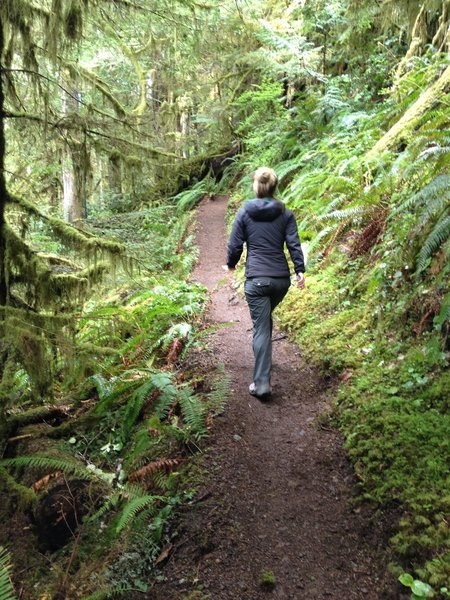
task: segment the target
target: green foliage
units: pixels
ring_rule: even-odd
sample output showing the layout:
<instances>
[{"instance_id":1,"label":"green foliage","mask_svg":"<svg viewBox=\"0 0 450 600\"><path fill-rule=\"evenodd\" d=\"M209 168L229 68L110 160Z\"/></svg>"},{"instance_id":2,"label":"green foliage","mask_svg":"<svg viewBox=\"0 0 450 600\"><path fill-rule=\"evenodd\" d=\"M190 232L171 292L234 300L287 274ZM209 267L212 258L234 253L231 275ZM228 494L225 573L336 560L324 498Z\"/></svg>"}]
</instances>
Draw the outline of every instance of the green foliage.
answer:
<instances>
[{"instance_id":1,"label":"green foliage","mask_svg":"<svg viewBox=\"0 0 450 600\"><path fill-rule=\"evenodd\" d=\"M119 533L128 526L131 521L135 518L137 514L145 508L151 508L156 511L156 502L162 500L162 498L151 495L145 495L147 496L138 497L133 499L127 503L116 525L116 532Z\"/></svg>"},{"instance_id":2,"label":"green foliage","mask_svg":"<svg viewBox=\"0 0 450 600\"><path fill-rule=\"evenodd\" d=\"M198 440L207 435L206 423L205 422L207 410L207 406L202 402L201 398L193 394L189 388L185 388L180 391L178 402L179 401L180 406L183 419L192 435Z\"/></svg>"},{"instance_id":3,"label":"green foliage","mask_svg":"<svg viewBox=\"0 0 450 600\"><path fill-rule=\"evenodd\" d=\"M181 192L172 198L176 204L178 213L181 213L191 209L206 195L211 193L214 188L214 184L211 179L205 178L186 190Z\"/></svg>"},{"instance_id":4,"label":"green foliage","mask_svg":"<svg viewBox=\"0 0 450 600\"><path fill-rule=\"evenodd\" d=\"M225 372L224 364L219 364L217 367L218 371L211 384L211 390L207 396L207 402L210 409L215 414L220 414L224 411L227 401L230 396L230 389L231 381L230 377Z\"/></svg>"},{"instance_id":5,"label":"green foliage","mask_svg":"<svg viewBox=\"0 0 450 600\"><path fill-rule=\"evenodd\" d=\"M263 570L260 575L260 586L265 589L270 590L274 589L276 585L276 578L273 572L269 570Z\"/></svg>"},{"instance_id":6,"label":"green foliage","mask_svg":"<svg viewBox=\"0 0 450 600\"><path fill-rule=\"evenodd\" d=\"M9 574L11 569L11 565L9 552L3 547L0 546L0 600L15 600L16 596L14 590Z\"/></svg>"},{"instance_id":7,"label":"green foliage","mask_svg":"<svg viewBox=\"0 0 450 600\"><path fill-rule=\"evenodd\" d=\"M111 586L111 587L98 591L83 597L82 600L109 600L112 598L121 598L126 594L133 591L133 588L125 586L119 586L115 587Z\"/></svg>"},{"instance_id":8,"label":"green foliage","mask_svg":"<svg viewBox=\"0 0 450 600\"><path fill-rule=\"evenodd\" d=\"M415 579L408 573L404 573L399 577L399 581L405 586L410 588L412 593L411 600L419 600L423 598L427 598L434 595L431 586L419 580Z\"/></svg>"},{"instance_id":9,"label":"green foliage","mask_svg":"<svg viewBox=\"0 0 450 600\"><path fill-rule=\"evenodd\" d=\"M444 248L444 243L447 242L450 236L450 214L434 225L432 230L425 239L422 247L417 257L417 268L420 273L429 265L431 257L441 248Z\"/></svg>"},{"instance_id":10,"label":"green foliage","mask_svg":"<svg viewBox=\"0 0 450 600\"><path fill-rule=\"evenodd\" d=\"M58 471L62 471L66 474L84 479L98 479L107 483L111 483L114 478L114 474L110 473L106 473L92 464L86 466L81 463L76 461L70 457L56 457L32 455L34 456L20 456L16 458L4 459L0 459L0 466L9 467L24 467L34 469L46 470L49 469L53 472Z\"/></svg>"}]
</instances>

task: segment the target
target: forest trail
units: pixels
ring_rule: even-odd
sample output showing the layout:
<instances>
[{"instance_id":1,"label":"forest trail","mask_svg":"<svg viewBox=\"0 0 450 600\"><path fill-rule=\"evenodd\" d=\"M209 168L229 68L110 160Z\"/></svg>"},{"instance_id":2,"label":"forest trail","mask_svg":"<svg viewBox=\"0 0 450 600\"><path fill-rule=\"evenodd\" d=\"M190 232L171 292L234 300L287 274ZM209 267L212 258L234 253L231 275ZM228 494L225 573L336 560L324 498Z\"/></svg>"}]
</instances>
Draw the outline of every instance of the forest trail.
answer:
<instances>
[{"instance_id":1,"label":"forest trail","mask_svg":"<svg viewBox=\"0 0 450 600\"><path fill-rule=\"evenodd\" d=\"M350 508L354 479L337 432L319 425L318 416L328 409L327 386L314 369L303 362L299 349L275 330L273 382L274 392L271 401L263 403L247 393L252 374L251 323L246 303L233 289L232 280L224 284L224 272L221 267L225 260L226 248L225 218L227 197L218 197L213 200L204 200L199 209L197 239L201 254L192 278L207 286L212 296L206 319L213 324L226 324L211 335L210 344L216 363L223 363L231 381L231 396L224 414L217 419L205 461L208 472L207 481L182 518L172 554L162 572L166 580L151 591L148 597L154 600L232 600L256 600L260 598L324 600L371 600L396 596L382 593L385 566L379 533L359 514ZM271 591L260 584L262 571L274 573L276 583Z\"/></svg>"}]
</instances>

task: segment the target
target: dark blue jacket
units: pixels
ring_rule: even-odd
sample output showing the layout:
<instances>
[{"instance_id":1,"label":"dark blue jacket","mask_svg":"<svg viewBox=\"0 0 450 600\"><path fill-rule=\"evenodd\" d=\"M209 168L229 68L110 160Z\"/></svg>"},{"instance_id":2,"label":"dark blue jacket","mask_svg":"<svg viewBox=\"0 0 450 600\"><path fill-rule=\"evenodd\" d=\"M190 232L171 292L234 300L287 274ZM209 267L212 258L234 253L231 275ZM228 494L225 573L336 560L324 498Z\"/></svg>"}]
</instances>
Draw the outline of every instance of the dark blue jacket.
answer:
<instances>
[{"instance_id":1,"label":"dark blue jacket","mask_svg":"<svg viewBox=\"0 0 450 600\"><path fill-rule=\"evenodd\" d=\"M229 268L234 268L241 257L244 241L247 247L247 254L245 274L247 278L264 276L269 277L289 277L290 273L284 250L285 242L294 265L295 273L303 273L305 269L303 254L300 243L295 218L291 210L285 208L284 204L277 200L269 198L258 198L245 203L245 207L240 209L237 214L233 226L228 245L228 251L227 264Z\"/></svg>"}]
</instances>

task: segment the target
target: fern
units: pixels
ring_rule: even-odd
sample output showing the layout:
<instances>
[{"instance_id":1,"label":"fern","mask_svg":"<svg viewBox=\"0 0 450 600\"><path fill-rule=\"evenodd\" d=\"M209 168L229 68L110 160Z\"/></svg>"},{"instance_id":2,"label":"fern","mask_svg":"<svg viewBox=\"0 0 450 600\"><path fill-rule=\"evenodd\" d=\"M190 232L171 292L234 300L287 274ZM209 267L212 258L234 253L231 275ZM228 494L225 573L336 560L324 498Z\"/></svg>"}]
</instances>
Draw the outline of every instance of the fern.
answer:
<instances>
[{"instance_id":1,"label":"fern","mask_svg":"<svg viewBox=\"0 0 450 600\"><path fill-rule=\"evenodd\" d=\"M442 213L448 206L450 198L450 188L446 193L440 194L431 199L426 203L424 208L418 220L418 228L420 229L428 225L432 217L436 215L440 216Z\"/></svg>"},{"instance_id":2,"label":"fern","mask_svg":"<svg viewBox=\"0 0 450 600\"><path fill-rule=\"evenodd\" d=\"M119 399L120 403L126 401L130 391L140 383L139 380L132 380L123 382L119 381L115 388L111 387L110 393L106 394L97 404L93 410L94 415L102 416L109 412L112 404ZM126 374L129 378L130 374L130 370Z\"/></svg>"},{"instance_id":3,"label":"fern","mask_svg":"<svg viewBox=\"0 0 450 600\"><path fill-rule=\"evenodd\" d=\"M0 460L0 466L11 467L24 467L50 470L53 471L60 471L80 478L91 479L95 477L94 472L81 463L65 458L56 458L36 455L34 456L22 456L15 458L4 459Z\"/></svg>"},{"instance_id":4,"label":"fern","mask_svg":"<svg viewBox=\"0 0 450 600\"><path fill-rule=\"evenodd\" d=\"M57 471L61 471L66 474L89 480L93 479L104 482L110 486L115 479L115 474L104 471L92 463L85 466L81 463L68 458L58 458L37 455L33 456L21 456L16 458L4 459L0 460L0 467L23 467L50 470L52 472Z\"/></svg>"},{"instance_id":5,"label":"fern","mask_svg":"<svg viewBox=\"0 0 450 600\"><path fill-rule=\"evenodd\" d=\"M442 197L448 199L449 195L450 181L450 175L445 174L441 174L434 179L413 195L409 197L396 208L393 212L393 214L398 214L403 212L416 205L420 205L424 202L438 197Z\"/></svg>"},{"instance_id":6,"label":"fern","mask_svg":"<svg viewBox=\"0 0 450 600\"><path fill-rule=\"evenodd\" d=\"M447 155L450 160L450 146L445 146L435 145L427 148L421 152L417 159L419 161L425 161L436 158L441 158Z\"/></svg>"},{"instance_id":7,"label":"fern","mask_svg":"<svg viewBox=\"0 0 450 600\"><path fill-rule=\"evenodd\" d=\"M154 384L161 392L161 393L155 403L154 408L154 412L161 421L166 417L171 406L175 400L177 395L177 390L169 374L161 372L155 375L153 379Z\"/></svg>"},{"instance_id":8,"label":"fern","mask_svg":"<svg viewBox=\"0 0 450 600\"><path fill-rule=\"evenodd\" d=\"M283 162L277 165L277 174L279 182L281 182L291 173L301 168L304 164L303 160L298 157Z\"/></svg>"},{"instance_id":9,"label":"fern","mask_svg":"<svg viewBox=\"0 0 450 600\"><path fill-rule=\"evenodd\" d=\"M429 258L450 238L450 215L447 215L446 217L437 223L426 239L419 253L417 260L417 269L420 274L428 265Z\"/></svg>"},{"instance_id":10,"label":"fern","mask_svg":"<svg viewBox=\"0 0 450 600\"><path fill-rule=\"evenodd\" d=\"M0 600L16 600L15 592L10 578L11 565L9 552L5 548L0 545Z\"/></svg>"},{"instance_id":11,"label":"fern","mask_svg":"<svg viewBox=\"0 0 450 600\"><path fill-rule=\"evenodd\" d=\"M341 210L336 210L329 213L317 216L318 220L334 220L341 221L347 219L352 219L355 217L363 215L368 210L366 206L356 206Z\"/></svg>"},{"instance_id":12,"label":"fern","mask_svg":"<svg viewBox=\"0 0 450 600\"><path fill-rule=\"evenodd\" d=\"M173 199L176 203L177 207L177 211L180 213L191 209L207 194L209 190L207 180L202 180L192 187L180 193L173 197Z\"/></svg>"},{"instance_id":13,"label":"fern","mask_svg":"<svg viewBox=\"0 0 450 600\"><path fill-rule=\"evenodd\" d=\"M230 384L231 380L224 370L223 365L219 365L218 370L220 369L220 374L213 380L211 391L207 394L208 406L217 414L221 414L230 395Z\"/></svg>"},{"instance_id":14,"label":"fern","mask_svg":"<svg viewBox=\"0 0 450 600\"><path fill-rule=\"evenodd\" d=\"M160 338L160 342L162 345L163 350L167 350L169 346L174 340L178 338L187 339L192 333L192 325L185 322L181 322L174 325L169 329L165 335Z\"/></svg>"},{"instance_id":15,"label":"fern","mask_svg":"<svg viewBox=\"0 0 450 600\"><path fill-rule=\"evenodd\" d=\"M139 481L147 477L152 476L158 471L164 470L163 471L167 472L176 467L181 461L178 459L161 458L150 463L146 465L135 471L129 475L129 481Z\"/></svg>"},{"instance_id":16,"label":"fern","mask_svg":"<svg viewBox=\"0 0 450 600\"><path fill-rule=\"evenodd\" d=\"M112 587L97 591L87 596L85 596L80 600L108 600L112 598L118 598L122 597L126 593L134 591L133 588L126 586L119 586L115 587Z\"/></svg>"},{"instance_id":17,"label":"fern","mask_svg":"<svg viewBox=\"0 0 450 600\"><path fill-rule=\"evenodd\" d=\"M124 441L127 441L139 415L150 394L155 390L161 391L154 403L153 409L156 414L161 420L166 417L170 407L176 398L177 392L177 387L173 384L172 377L167 372L158 372L151 375L150 379L138 387L133 394L127 405L123 420L122 431L122 437Z\"/></svg>"},{"instance_id":18,"label":"fern","mask_svg":"<svg viewBox=\"0 0 450 600\"><path fill-rule=\"evenodd\" d=\"M99 520L103 517L113 509L115 508L120 500L120 492L116 492L112 497L107 499L100 507L100 508L91 515L86 519L87 522L91 522Z\"/></svg>"},{"instance_id":19,"label":"fern","mask_svg":"<svg viewBox=\"0 0 450 600\"><path fill-rule=\"evenodd\" d=\"M436 329L441 330L443 326L446 322L450 322L450 293L447 293L445 297L443 298L440 309L439 314L435 317L434 322Z\"/></svg>"},{"instance_id":20,"label":"fern","mask_svg":"<svg viewBox=\"0 0 450 600\"><path fill-rule=\"evenodd\" d=\"M140 413L143 406L147 400L150 394L155 388L153 381L151 379L142 384L137 388L128 402L123 419L122 430L122 441L126 442L128 439L132 429Z\"/></svg>"},{"instance_id":21,"label":"fern","mask_svg":"<svg viewBox=\"0 0 450 600\"><path fill-rule=\"evenodd\" d=\"M334 227L330 226L327 227L323 229L314 237L309 246L309 251L310 253L314 251L320 244L320 242L330 234L334 229Z\"/></svg>"},{"instance_id":22,"label":"fern","mask_svg":"<svg viewBox=\"0 0 450 600\"><path fill-rule=\"evenodd\" d=\"M96 389L100 400L110 395L113 389L113 385L110 381L106 380L103 376L99 374L95 374L88 379L88 381L92 382Z\"/></svg>"},{"instance_id":23,"label":"fern","mask_svg":"<svg viewBox=\"0 0 450 600\"><path fill-rule=\"evenodd\" d=\"M127 527L132 519L141 511L146 508L154 507L158 501L163 501L164 498L152 495L145 495L133 499L127 503L120 517L116 526L116 533L120 533L123 529Z\"/></svg>"},{"instance_id":24,"label":"fern","mask_svg":"<svg viewBox=\"0 0 450 600\"><path fill-rule=\"evenodd\" d=\"M184 422L188 425L190 432L198 439L207 435L206 422L205 424L206 412L206 408L199 397L194 395L189 388L184 388L179 395L179 402L181 409Z\"/></svg>"}]
</instances>

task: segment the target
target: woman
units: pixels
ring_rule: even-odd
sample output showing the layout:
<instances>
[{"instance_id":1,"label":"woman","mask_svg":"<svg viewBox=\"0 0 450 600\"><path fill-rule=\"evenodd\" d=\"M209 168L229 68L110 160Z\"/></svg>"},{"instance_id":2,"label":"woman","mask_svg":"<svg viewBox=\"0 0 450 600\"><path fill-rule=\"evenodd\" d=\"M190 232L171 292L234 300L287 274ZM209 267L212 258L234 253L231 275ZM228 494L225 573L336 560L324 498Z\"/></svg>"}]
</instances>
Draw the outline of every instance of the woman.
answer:
<instances>
[{"instance_id":1,"label":"woman","mask_svg":"<svg viewBox=\"0 0 450 600\"><path fill-rule=\"evenodd\" d=\"M273 197L278 182L276 174L271 168L261 167L254 173L253 188L256 198L245 203L245 207L239 210L233 225L228 247L227 268L234 269L242 254L244 241L247 247L245 293L253 324L253 349L255 360L253 380L249 387L249 393L261 399L267 398L272 393L270 382L272 360L272 312L285 296L290 285L290 272L284 251L285 242L289 251L295 270L298 287L302 289L305 284L304 274L305 266L296 223L293 212L285 208L284 204Z\"/></svg>"}]
</instances>

